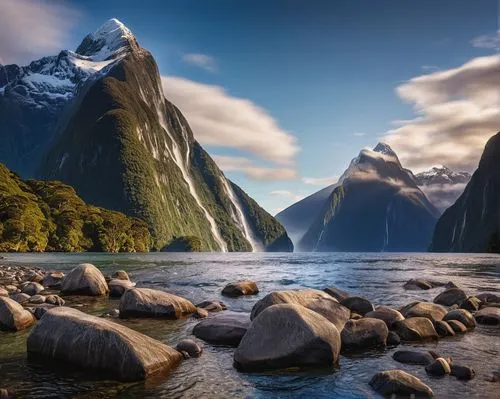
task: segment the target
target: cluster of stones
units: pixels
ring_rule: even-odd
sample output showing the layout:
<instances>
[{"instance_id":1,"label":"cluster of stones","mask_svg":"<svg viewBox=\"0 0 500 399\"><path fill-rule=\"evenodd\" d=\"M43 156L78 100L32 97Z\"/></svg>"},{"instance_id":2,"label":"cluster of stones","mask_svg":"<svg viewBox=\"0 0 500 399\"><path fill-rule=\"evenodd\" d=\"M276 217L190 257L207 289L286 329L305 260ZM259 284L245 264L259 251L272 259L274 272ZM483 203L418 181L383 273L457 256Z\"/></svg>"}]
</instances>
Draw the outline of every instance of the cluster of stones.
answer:
<instances>
[{"instance_id":1,"label":"cluster of stones","mask_svg":"<svg viewBox=\"0 0 500 399\"><path fill-rule=\"evenodd\" d=\"M187 299L160 290L136 287L125 271L118 271L107 278L92 264L81 264L67 274L17 267L8 267L0 270L0 329L19 331L32 325L39 319L27 340L28 357L67 362L89 370L101 372L123 381L143 380L153 374L166 373L184 358L201 356L202 348L195 340L187 339L179 342L175 349L104 317L96 317L66 306L63 298L72 295L100 296L107 295L120 299L119 309L114 309L105 315L122 318L156 318L175 319L191 316L203 319L193 329L193 335L211 344L235 347L234 366L243 371L297 367L338 366L341 353L398 345L402 342L419 342L452 336L473 330L477 323L500 324L500 298L490 293L468 296L460 289L450 283L432 302L413 302L399 309L383 306L374 306L368 299L352 295L335 287L327 288L323 291L310 289L271 292L255 303L250 314L230 311L220 301L205 301L195 305ZM419 379L401 370L388 370L374 376L369 384L382 395L399 395L432 396L432 390ZM397 351L393 358L399 362L425 365L427 372L433 375L451 374L461 379L474 378L474 371L466 366L454 365L451 359L429 352ZM234 297L259 294L257 283L250 281L238 281L228 284L222 291L222 295ZM404 287L410 289L431 289L438 283L412 279Z\"/></svg>"}]
</instances>

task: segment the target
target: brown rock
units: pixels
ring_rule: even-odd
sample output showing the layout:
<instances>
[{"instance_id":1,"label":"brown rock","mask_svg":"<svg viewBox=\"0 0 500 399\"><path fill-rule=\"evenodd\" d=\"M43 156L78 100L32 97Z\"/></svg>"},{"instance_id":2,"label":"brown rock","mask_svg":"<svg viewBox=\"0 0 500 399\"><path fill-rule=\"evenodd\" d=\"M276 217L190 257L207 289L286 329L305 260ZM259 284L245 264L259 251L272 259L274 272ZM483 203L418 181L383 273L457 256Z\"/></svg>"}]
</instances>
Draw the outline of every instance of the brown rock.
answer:
<instances>
[{"instance_id":1,"label":"brown rock","mask_svg":"<svg viewBox=\"0 0 500 399\"><path fill-rule=\"evenodd\" d=\"M371 379L370 384L376 392L386 397L409 397L413 395L417 398L430 398L434 396L433 391L419 379L401 370L390 370L388 371L384 371L377 374Z\"/></svg>"},{"instance_id":2,"label":"brown rock","mask_svg":"<svg viewBox=\"0 0 500 399\"><path fill-rule=\"evenodd\" d=\"M35 322L35 318L29 311L24 309L20 304L9 298L5 297L0 297L0 330L4 330L17 331L24 329L30 326Z\"/></svg>"},{"instance_id":3,"label":"brown rock","mask_svg":"<svg viewBox=\"0 0 500 399\"><path fill-rule=\"evenodd\" d=\"M348 320L345 325L341 333L342 350L358 349L362 349L376 347L385 347L389 331L384 321L377 319L364 317L366 318L358 320Z\"/></svg>"},{"instance_id":4,"label":"brown rock","mask_svg":"<svg viewBox=\"0 0 500 399\"><path fill-rule=\"evenodd\" d=\"M434 303L436 303L445 306L459 305L468 298L464 291L458 288L450 288L445 290L445 291L441 293L434 299Z\"/></svg>"},{"instance_id":5,"label":"brown rock","mask_svg":"<svg viewBox=\"0 0 500 399\"><path fill-rule=\"evenodd\" d=\"M97 296L106 295L108 292L108 287L104 277L98 268L91 264L80 264L69 272L65 277L62 283L62 293L68 295L80 295Z\"/></svg>"},{"instance_id":6,"label":"brown rock","mask_svg":"<svg viewBox=\"0 0 500 399\"><path fill-rule=\"evenodd\" d=\"M405 318L418 317L425 317L433 321L438 320L442 320L448 311L445 307L435 304L428 302L417 302L411 306L404 308L402 314Z\"/></svg>"},{"instance_id":7,"label":"brown rock","mask_svg":"<svg viewBox=\"0 0 500 399\"><path fill-rule=\"evenodd\" d=\"M385 322L385 323L390 330L396 321L403 320L404 316L398 311L394 309L388 307L382 306L378 306L375 310L367 313L364 317L379 319Z\"/></svg>"},{"instance_id":8,"label":"brown rock","mask_svg":"<svg viewBox=\"0 0 500 399\"><path fill-rule=\"evenodd\" d=\"M400 337L402 341L410 341L408 342L426 340L432 339L433 340L438 338L438 335L432 323L428 318L422 317L413 317L404 320L398 321L394 324L394 328Z\"/></svg>"},{"instance_id":9,"label":"brown rock","mask_svg":"<svg viewBox=\"0 0 500 399\"><path fill-rule=\"evenodd\" d=\"M257 286L255 282L246 280L244 281L240 281L232 283L226 285L222 291L222 295L231 297L235 297L247 295L256 295L259 291Z\"/></svg>"}]
</instances>

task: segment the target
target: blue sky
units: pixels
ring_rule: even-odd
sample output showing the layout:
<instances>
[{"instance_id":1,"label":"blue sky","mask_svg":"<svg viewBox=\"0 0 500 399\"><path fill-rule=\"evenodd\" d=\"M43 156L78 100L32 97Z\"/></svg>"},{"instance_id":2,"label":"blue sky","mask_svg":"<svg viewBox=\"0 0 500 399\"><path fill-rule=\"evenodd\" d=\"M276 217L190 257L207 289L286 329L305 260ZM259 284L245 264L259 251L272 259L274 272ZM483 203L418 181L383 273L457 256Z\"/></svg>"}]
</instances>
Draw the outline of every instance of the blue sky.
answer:
<instances>
[{"instance_id":1,"label":"blue sky","mask_svg":"<svg viewBox=\"0 0 500 399\"><path fill-rule=\"evenodd\" d=\"M58 39L61 46L74 49L86 34L96 29L109 18L116 17L132 30L141 45L152 52L165 79L164 86L169 98L169 77L174 77L173 85L180 91L188 83L197 83L192 88L211 95L205 88L215 86L222 91L223 100L244 99L259 109L259 116L274 118L276 131L297 138L282 161L273 162L273 151L263 157L259 156L259 146L246 150L244 144L226 148L216 143L205 146L211 154L223 157L231 165L230 158L244 159L254 167L293 171L276 177L265 181L260 172L250 175L229 164L227 174L272 213L321 188L321 184L341 174L353 157L365 146L373 146L394 128L393 120L412 121L428 111L417 108L416 85L410 87L410 95L401 96L395 89L422 75L431 75L462 66L476 57L494 57L498 55L498 0L433 0L405 1L398 0L292 1L236 1L224 0L144 1L86 0L62 2L71 19ZM413 128L406 138L387 139L410 167L421 170L439 161L439 155L421 161L413 156L421 143L429 143L428 136L420 142ZM469 156L467 163L455 162L457 167L473 169L480 144ZM269 141L270 149L279 147L278 139ZM482 36L487 44L473 42ZM174 103L179 93L172 93ZM294 155L293 146L301 149ZM410 149L407 141L416 143ZM448 134L440 142L451 139ZM184 99L187 108L191 102Z\"/></svg>"}]
</instances>

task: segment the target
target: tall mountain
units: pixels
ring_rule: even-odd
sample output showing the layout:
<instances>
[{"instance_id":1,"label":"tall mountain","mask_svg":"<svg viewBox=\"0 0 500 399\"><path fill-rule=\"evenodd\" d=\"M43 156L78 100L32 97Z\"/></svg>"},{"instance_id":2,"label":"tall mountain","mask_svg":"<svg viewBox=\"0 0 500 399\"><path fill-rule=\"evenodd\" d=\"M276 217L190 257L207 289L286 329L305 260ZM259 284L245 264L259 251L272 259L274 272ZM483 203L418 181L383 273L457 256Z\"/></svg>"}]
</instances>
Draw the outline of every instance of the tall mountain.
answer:
<instances>
[{"instance_id":1,"label":"tall mountain","mask_svg":"<svg viewBox=\"0 0 500 399\"><path fill-rule=\"evenodd\" d=\"M463 193L451 207L446 210L437 223L434 233L431 250L441 252L485 252L489 251L500 252L500 132L490 139L486 145L478 167Z\"/></svg>"},{"instance_id":2,"label":"tall mountain","mask_svg":"<svg viewBox=\"0 0 500 399\"><path fill-rule=\"evenodd\" d=\"M471 176L468 172L454 172L449 168L443 165L435 165L428 170L414 175L416 181L419 186L429 185L444 184L457 184L466 183L470 180Z\"/></svg>"},{"instance_id":3,"label":"tall mountain","mask_svg":"<svg viewBox=\"0 0 500 399\"><path fill-rule=\"evenodd\" d=\"M412 176L402 166L396 154L387 144L379 143L373 150L365 149L354 159L337 184L328 188L333 189L298 244L298 249L306 251L425 251L429 244L438 213L416 184Z\"/></svg>"},{"instance_id":4,"label":"tall mountain","mask_svg":"<svg viewBox=\"0 0 500 399\"><path fill-rule=\"evenodd\" d=\"M62 52L72 60L69 70L76 75L60 75L58 68L45 67L39 72L46 81L56 82L62 76L68 84L64 103L42 105L39 113L52 115L46 125L26 128L29 145L12 138L12 146L23 156L27 156L29 150L42 151L48 147L36 174L43 178L60 180L73 186L82 198L91 203L137 217L147 222L153 234L155 248L159 249L182 236L197 237L202 241L201 249L217 251L291 251L293 247L283 227L235 184L228 180L195 139L187 121L179 110L164 97L157 65L151 54L140 46L131 31L115 18L84 39L75 52ZM22 98L7 99L24 110L38 109L37 105L28 107L27 95ZM0 134L9 138L23 129L21 121L12 122L18 130L14 134L9 130ZM50 98L58 83L52 86L44 86ZM13 83L9 80L2 94L11 92ZM5 154L1 154L8 164L16 164ZM24 173L31 174L34 168L29 167ZM83 67L87 75L79 74Z\"/></svg>"}]
</instances>

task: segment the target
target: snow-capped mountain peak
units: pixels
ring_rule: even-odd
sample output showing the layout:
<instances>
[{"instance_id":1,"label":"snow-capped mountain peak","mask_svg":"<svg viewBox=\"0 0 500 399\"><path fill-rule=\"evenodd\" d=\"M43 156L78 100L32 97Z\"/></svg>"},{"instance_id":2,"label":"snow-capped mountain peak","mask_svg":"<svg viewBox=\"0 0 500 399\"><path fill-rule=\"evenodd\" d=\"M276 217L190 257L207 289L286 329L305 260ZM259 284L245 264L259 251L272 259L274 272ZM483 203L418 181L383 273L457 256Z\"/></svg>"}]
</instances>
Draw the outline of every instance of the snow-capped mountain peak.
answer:
<instances>
[{"instance_id":1,"label":"snow-capped mountain peak","mask_svg":"<svg viewBox=\"0 0 500 399\"><path fill-rule=\"evenodd\" d=\"M103 61L113 59L124 55L131 51L138 49L139 46L135 37L131 31L125 25L113 17L105 23L98 29L94 32L86 36L75 52L79 54L88 57L93 61Z\"/></svg>"},{"instance_id":2,"label":"snow-capped mountain peak","mask_svg":"<svg viewBox=\"0 0 500 399\"><path fill-rule=\"evenodd\" d=\"M451 184L466 183L470 180L471 176L468 172L454 172L449 168L443 165L433 165L430 169L417 174L415 174L415 179L420 186L424 185L439 184Z\"/></svg>"},{"instance_id":3,"label":"snow-capped mountain peak","mask_svg":"<svg viewBox=\"0 0 500 399\"><path fill-rule=\"evenodd\" d=\"M381 142L379 142L373 149L374 152L377 152L386 155L392 156L396 156L395 152L392 149L388 144Z\"/></svg>"}]
</instances>

